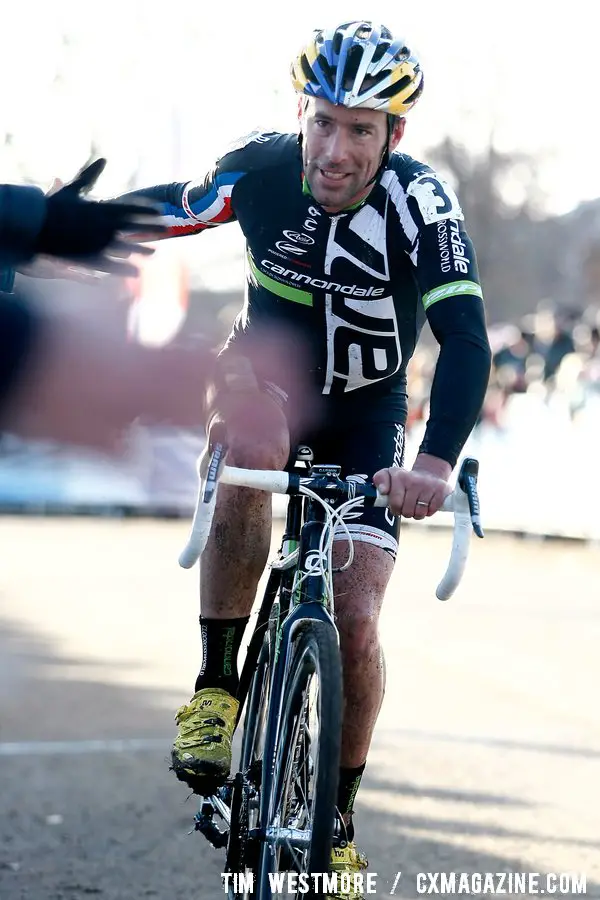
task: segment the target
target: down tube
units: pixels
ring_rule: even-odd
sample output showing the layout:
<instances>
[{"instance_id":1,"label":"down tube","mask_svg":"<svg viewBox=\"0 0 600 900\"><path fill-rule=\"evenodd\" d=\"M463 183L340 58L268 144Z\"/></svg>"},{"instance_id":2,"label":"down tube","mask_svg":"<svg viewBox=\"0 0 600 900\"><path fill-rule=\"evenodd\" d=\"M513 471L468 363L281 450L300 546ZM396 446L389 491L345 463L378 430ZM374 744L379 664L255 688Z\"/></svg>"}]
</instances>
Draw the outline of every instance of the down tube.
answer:
<instances>
[{"instance_id":1,"label":"down tube","mask_svg":"<svg viewBox=\"0 0 600 900\"><path fill-rule=\"evenodd\" d=\"M283 699L283 691L288 661L291 654L293 634L301 621L308 618L328 621L333 627L333 621L323 601L324 591L324 579L321 573L305 577L298 604L283 623L278 655L276 661L272 679L268 718L265 737L265 750L263 758L262 785L260 800L260 826L264 829L268 823L270 798L272 788L273 770ZM308 512L316 516L303 525L301 535L299 565L305 571L310 571L312 565L310 553L320 554L319 547L324 524L320 519L321 507L310 509L310 503Z\"/></svg>"}]
</instances>

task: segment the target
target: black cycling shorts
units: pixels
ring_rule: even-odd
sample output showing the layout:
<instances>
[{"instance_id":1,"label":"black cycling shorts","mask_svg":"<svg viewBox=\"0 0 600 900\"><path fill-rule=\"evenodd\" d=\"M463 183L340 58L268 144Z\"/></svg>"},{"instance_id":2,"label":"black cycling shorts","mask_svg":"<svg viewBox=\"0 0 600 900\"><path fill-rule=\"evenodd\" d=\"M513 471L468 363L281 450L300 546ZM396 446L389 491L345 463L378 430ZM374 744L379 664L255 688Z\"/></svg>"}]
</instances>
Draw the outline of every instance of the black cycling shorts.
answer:
<instances>
[{"instance_id":1,"label":"black cycling shorts","mask_svg":"<svg viewBox=\"0 0 600 900\"><path fill-rule=\"evenodd\" d=\"M391 466L402 466L404 462L405 429L402 424L382 422L368 425L350 425L346 427L324 428L294 443L302 443L312 448L314 465L340 465L342 478L351 477L363 483L371 478L379 469ZM397 550L400 524L400 517L393 516L386 508L371 508L363 509L359 508L352 511L344 518L353 540L372 544L380 547L395 558ZM347 540L345 533L338 525L335 540ZM288 467L294 462L291 455Z\"/></svg>"}]
</instances>

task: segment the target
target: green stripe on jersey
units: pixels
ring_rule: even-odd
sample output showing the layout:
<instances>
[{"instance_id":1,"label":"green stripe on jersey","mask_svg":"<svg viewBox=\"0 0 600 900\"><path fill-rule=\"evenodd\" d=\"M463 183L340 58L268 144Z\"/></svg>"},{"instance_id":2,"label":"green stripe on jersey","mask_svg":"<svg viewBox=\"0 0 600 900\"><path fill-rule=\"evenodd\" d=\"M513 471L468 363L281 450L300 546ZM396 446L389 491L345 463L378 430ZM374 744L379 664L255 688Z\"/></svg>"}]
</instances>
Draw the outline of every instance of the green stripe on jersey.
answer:
<instances>
[{"instance_id":1,"label":"green stripe on jersey","mask_svg":"<svg viewBox=\"0 0 600 900\"><path fill-rule=\"evenodd\" d=\"M248 259L251 271L256 281L267 290L285 299L298 303L311 306L313 305L313 297L311 293L283 284L270 277L258 269L251 255L252 254L248 254Z\"/></svg>"},{"instance_id":2,"label":"green stripe on jersey","mask_svg":"<svg viewBox=\"0 0 600 900\"><path fill-rule=\"evenodd\" d=\"M473 295L483 299L482 289L480 285L474 282L466 280L451 283L432 289L423 296L422 301L425 310L440 300L459 295Z\"/></svg>"}]
</instances>

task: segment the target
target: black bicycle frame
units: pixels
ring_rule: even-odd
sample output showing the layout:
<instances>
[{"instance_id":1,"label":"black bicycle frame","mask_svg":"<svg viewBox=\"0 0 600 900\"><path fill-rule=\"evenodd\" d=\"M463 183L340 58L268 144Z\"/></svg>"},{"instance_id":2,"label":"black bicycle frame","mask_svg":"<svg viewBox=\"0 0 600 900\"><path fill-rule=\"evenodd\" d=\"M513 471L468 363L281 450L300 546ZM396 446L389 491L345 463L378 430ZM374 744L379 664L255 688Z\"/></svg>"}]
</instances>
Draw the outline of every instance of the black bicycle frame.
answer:
<instances>
[{"instance_id":1,"label":"black bicycle frame","mask_svg":"<svg viewBox=\"0 0 600 900\"><path fill-rule=\"evenodd\" d=\"M302 584L297 590L294 609L281 611L284 616L280 621L275 660L271 675L269 709L266 727L262 773L259 821L263 830L269 814L268 804L270 797L277 738L284 697L284 685L288 662L294 636L297 630L302 628L302 623L308 620L325 621L335 629L333 619L323 602L326 589L322 572L308 563L311 552L320 558L320 547L323 530L326 525L326 514L321 504L310 498L305 498L306 518L299 537L299 558L293 571L304 573ZM311 474L321 467L313 467ZM292 495L290 503L296 498Z\"/></svg>"}]
</instances>

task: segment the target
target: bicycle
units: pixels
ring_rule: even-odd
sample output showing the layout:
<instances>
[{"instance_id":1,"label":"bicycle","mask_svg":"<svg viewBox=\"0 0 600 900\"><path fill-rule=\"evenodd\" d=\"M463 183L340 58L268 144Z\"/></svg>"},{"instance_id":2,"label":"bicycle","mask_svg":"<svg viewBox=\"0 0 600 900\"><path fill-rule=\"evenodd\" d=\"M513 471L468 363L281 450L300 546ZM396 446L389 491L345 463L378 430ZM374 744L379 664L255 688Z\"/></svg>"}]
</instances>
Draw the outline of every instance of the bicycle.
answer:
<instances>
[{"instance_id":1,"label":"bicycle","mask_svg":"<svg viewBox=\"0 0 600 900\"><path fill-rule=\"evenodd\" d=\"M343 699L339 640L334 618L332 547L336 525L344 529L343 515L359 504L388 505L372 484L340 479L339 465L313 465L311 448L298 447L295 468L290 472L241 469L225 465L227 446L221 439L210 443L207 469L201 485L189 540L179 558L180 566L190 568L199 559L209 535L219 482L289 495L284 532L278 554L270 566L269 576L240 676L236 729L245 710L238 770L218 792L203 799L193 827L202 833L215 847L226 848L225 878L228 897L265 900L283 889L276 873L295 872L312 894L325 893L326 884L318 879L329 871L332 844L346 839L343 823L336 811ZM466 565L471 529L482 538L477 489L478 461L465 458L454 490L441 509L454 512L453 546L448 567L435 593L443 601L454 593ZM349 555L343 569L352 563L353 546L348 533ZM214 819L216 813L225 824L223 831Z\"/></svg>"}]
</instances>

